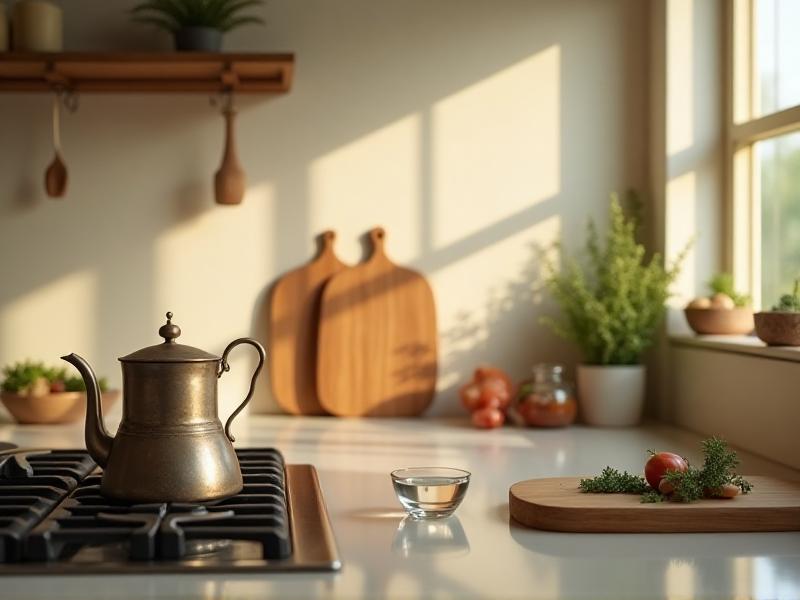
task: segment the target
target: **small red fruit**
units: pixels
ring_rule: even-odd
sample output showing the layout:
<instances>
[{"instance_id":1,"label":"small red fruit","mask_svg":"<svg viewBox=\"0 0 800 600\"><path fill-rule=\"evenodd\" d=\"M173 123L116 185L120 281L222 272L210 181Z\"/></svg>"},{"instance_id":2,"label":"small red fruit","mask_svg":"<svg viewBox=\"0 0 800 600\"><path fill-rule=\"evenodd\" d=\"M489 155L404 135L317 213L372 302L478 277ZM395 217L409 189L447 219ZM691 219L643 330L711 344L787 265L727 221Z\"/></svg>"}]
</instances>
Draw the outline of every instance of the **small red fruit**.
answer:
<instances>
[{"instance_id":1,"label":"small red fruit","mask_svg":"<svg viewBox=\"0 0 800 600\"><path fill-rule=\"evenodd\" d=\"M662 480L666 473L671 471L684 472L688 470L688 463L680 456L676 454L667 452L654 453L646 464L644 470L646 479L648 483L653 489L658 490Z\"/></svg>"},{"instance_id":2,"label":"small red fruit","mask_svg":"<svg viewBox=\"0 0 800 600\"><path fill-rule=\"evenodd\" d=\"M471 382L462 386L459 391L460 398L462 403L471 413L481 407L481 395L482 391L479 385L473 382Z\"/></svg>"},{"instance_id":3,"label":"small red fruit","mask_svg":"<svg viewBox=\"0 0 800 600\"><path fill-rule=\"evenodd\" d=\"M65 385L64 381L60 380L57 380L50 382L50 393L61 393L65 391Z\"/></svg>"},{"instance_id":4,"label":"small red fruit","mask_svg":"<svg viewBox=\"0 0 800 600\"><path fill-rule=\"evenodd\" d=\"M505 422L505 414L499 409L492 407L488 407L486 408L482 408L474 412L472 416L472 422L475 427L486 429L491 429L499 427Z\"/></svg>"}]
</instances>

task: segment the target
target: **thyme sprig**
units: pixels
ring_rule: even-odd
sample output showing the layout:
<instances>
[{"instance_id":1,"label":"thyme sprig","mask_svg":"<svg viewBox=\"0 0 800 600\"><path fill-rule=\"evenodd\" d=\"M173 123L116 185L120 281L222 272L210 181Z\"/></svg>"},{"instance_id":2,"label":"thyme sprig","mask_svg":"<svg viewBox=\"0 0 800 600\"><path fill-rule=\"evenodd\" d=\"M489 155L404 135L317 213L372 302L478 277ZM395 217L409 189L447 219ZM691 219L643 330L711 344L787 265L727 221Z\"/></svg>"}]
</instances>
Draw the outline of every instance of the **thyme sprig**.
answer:
<instances>
[{"instance_id":1,"label":"thyme sprig","mask_svg":"<svg viewBox=\"0 0 800 600\"><path fill-rule=\"evenodd\" d=\"M612 493L635 494L642 494L651 489L643 477L636 475L607 466L598 477L581 479L579 487L584 493Z\"/></svg>"},{"instance_id":2,"label":"thyme sprig","mask_svg":"<svg viewBox=\"0 0 800 600\"><path fill-rule=\"evenodd\" d=\"M707 496L715 496L724 485L732 484L740 488L742 495L752 491L752 484L736 473L735 469L739 463L736 453L730 449L725 441L716 436L702 441L702 449L704 456L703 466L699 468L691 466L684 472L668 471L662 478L671 485L673 492L669 495L664 494L648 485L643 477L606 466L598 477L580 479L579 488L583 493L609 493L640 494L642 503L653 503L668 500L684 502L692 502ZM648 449L649 455L653 455L654 451Z\"/></svg>"}]
</instances>

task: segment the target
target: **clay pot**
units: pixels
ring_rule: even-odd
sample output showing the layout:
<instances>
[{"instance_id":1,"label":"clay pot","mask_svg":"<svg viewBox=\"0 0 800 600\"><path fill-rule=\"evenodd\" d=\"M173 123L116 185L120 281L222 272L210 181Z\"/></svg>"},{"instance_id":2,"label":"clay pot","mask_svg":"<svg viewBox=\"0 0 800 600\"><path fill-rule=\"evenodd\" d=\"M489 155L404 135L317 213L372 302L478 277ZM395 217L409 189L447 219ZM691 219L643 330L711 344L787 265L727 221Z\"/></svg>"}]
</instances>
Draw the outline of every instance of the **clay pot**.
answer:
<instances>
[{"instance_id":1,"label":"clay pot","mask_svg":"<svg viewBox=\"0 0 800 600\"><path fill-rule=\"evenodd\" d=\"M752 309L748 307L739 307L731 309L709 308L686 308L684 312L688 323L692 330L699 334L734 335L745 335L751 333L754 327L754 319Z\"/></svg>"},{"instance_id":2,"label":"clay pot","mask_svg":"<svg viewBox=\"0 0 800 600\"><path fill-rule=\"evenodd\" d=\"M1 392L0 397L1 401L19 424L47 424L68 423L78 421L84 418L86 409L86 392L72 392L54 393L38 396L24 395L8 392ZM106 412L118 399L120 395L120 390L110 390L102 394L103 411Z\"/></svg>"},{"instance_id":3,"label":"clay pot","mask_svg":"<svg viewBox=\"0 0 800 600\"><path fill-rule=\"evenodd\" d=\"M800 346L800 313L794 312L768 311L770 312L760 312L755 314L755 327L757 336L768 345L773 346Z\"/></svg>"}]
</instances>

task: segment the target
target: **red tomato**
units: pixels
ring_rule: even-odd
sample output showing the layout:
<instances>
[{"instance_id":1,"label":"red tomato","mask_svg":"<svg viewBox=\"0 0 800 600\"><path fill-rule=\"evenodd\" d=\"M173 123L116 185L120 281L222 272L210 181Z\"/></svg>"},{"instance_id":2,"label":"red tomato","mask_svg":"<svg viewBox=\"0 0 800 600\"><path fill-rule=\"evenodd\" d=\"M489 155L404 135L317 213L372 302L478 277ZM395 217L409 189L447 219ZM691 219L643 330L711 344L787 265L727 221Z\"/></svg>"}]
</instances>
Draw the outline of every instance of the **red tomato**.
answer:
<instances>
[{"instance_id":1,"label":"red tomato","mask_svg":"<svg viewBox=\"0 0 800 600\"><path fill-rule=\"evenodd\" d=\"M65 382L61 380L57 380L50 382L50 393L61 393L65 391Z\"/></svg>"},{"instance_id":2,"label":"red tomato","mask_svg":"<svg viewBox=\"0 0 800 600\"><path fill-rule=\"evenodd\" d=\"M647 462L644 469L646 479L649 485L654 489L658 490L662 479L667 472L671 471L684 472L688 470L688 464L682 457L676 454L667 452L661 452L653 455Z\"/></svg>"},{"instance_id":3,"label":"red tomato","mask_svg":"<svg viewBox=\"0 0 800 600\"><path fill-rule=\"evenodd\" d=\"M514 385L510 377L503 370L486 365L482 365L474 370L474 381L480 383L492 379L499 379L504 383L509 397L513 396L514 389Z\"/></svg>"},{"instance_id":4,"label":"red tomato","mask_svg":"<svg viewBox=\"0 0 800 600\"><path fill-rule=\"evenodd\" d=\"M498 378L490 378L483 380L477 384L480 388L480 407L495 406L502 409L506 409L511 401L511 395L504 381Z\"/></svg>"},{"instance_id":5,"label":"red tomato","mask_svg":"<svg viewBox=\"0 0 800 600\"><path fill-rule=\"evenodd\" d=\"M460 388L459 393L462 403L471 413L481 407L480 402L481 402L482 390L476 383L473 382L466 384Z\"/></svg>"},{"instance_id":6,"label":"red tomato","mask_svg":"<svg viewBox=\"0 0 800 600\"><path fill-rule=\"evenodd\" d=\"M499 409L492 407L488 407L486 408L482 408L474 412L472 416L472 422L475 427L486 429L490 429L500 427L505 422L505 414Z\"/></svg>"}]
</instances>

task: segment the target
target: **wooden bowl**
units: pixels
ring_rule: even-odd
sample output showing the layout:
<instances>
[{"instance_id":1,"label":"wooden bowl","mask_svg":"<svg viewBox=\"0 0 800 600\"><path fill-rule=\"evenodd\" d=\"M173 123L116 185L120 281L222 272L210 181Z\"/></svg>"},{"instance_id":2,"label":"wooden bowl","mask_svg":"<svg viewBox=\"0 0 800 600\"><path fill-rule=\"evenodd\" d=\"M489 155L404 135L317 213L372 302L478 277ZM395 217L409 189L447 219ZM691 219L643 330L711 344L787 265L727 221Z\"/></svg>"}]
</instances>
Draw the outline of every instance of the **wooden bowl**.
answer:
<instances>
[{"instance_id":1,"label":"wooden bowl","mask_svg":"<svg viewBox=\"0 0 800 600\"><path fill-rule=\"evenodd\" d=\"M1 392L0 399L7 409L19 424L53 424L74 422L85 418L86 398L85 392L73 392L53 393L41 396L35 396L21 395L9 392ZM116 402L120 395L120 390L109 390L101 395L103 411L105 412Z\"/></svg>"},{"instance_id":2,"label":"wooden bowl","mask_svg":"<svg viewBox=\"0 0 800 600\"><path fill-rule=\"evenodd\" d=\"M749 307L737 307L732 309L710 308L688 308L684 310L687 321L692 330L699 334L734 335L742 335L752 333L754 326L753 310Z\"/></svg>"},{"instance_id":3,"label":"wooden bowl","mask_svg":"<svg viewBox=\"0 0 800 600\"><path fill-rule=\"evenodd\" d=\"M769 311L771 312L760 312L755 314L755 327L757 336L768 345L773 346L800 346L800 313L795 312L791 312Z\"/></svg>"}]
</instances>

